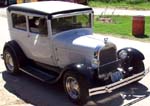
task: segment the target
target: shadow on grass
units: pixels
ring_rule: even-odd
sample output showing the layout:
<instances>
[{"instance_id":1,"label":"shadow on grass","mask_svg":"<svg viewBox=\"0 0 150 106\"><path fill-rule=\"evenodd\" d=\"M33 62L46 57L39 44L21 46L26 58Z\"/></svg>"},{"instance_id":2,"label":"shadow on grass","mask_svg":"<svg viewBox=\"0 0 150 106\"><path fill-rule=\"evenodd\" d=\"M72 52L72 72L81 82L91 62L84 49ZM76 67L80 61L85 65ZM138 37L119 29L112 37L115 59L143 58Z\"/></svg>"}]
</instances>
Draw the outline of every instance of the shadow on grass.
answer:
<instances>
[{"instance_id":1,"label":"shadow on grass","mask_svg":"<svg viewBox=\"0 0 150 106\"><path fill-rule=\"evenodd\" d=\"M145 39L143 38L147 39L145 38L150 38L150 35L137 35L139 36L133 35L134 36L137 38L140 38Z\"/></svg>"},{"instance_id":2,"label":"shadow on grass","mask_svg":"<svg viewBox=\"0 0 150 106\"><path fill-rule=\"evenodd\" d=\"M16 76L12 75L5 71L3 73L2 71L2 76L6 83L4 86L9 92L15 95L19 98L26 102L36 106L77 106L73 104L72 104L70 100L66 96L61 83L60 82L56 84L52 85L50 85L46 84L27 75L23 73L20 74ZM135 99L138 100L131 104L133 104L142 100L134 95L138 95L147 98L150 94L150 92L146 92L148 91L148 88L145 86L139 83L134 83L116 90L113 92L109 94L103 94L91 97L88 102L85 106L119 106L123 105L125 99L126 100L131 100L137 98Z\"/></svg>"}]
</instances>

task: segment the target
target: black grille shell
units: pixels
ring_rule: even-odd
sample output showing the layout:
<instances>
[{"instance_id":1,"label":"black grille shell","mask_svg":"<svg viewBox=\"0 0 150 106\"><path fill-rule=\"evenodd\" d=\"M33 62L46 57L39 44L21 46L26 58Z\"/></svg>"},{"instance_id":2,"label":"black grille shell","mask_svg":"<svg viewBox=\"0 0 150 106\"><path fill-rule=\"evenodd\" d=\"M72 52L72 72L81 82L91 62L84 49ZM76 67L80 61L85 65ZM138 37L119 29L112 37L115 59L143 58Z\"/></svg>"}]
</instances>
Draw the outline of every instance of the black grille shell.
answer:
<instances>
[{"instance_id":1,"label":"black grille shell","mask_svg":"<svg viewBox=\"0 0 150 106\"><path fill-rule=\"evenodd\" d=\"M113 43L107 43L101 50L99 55L100 65L99 70L99 74L106 74L107 73L116 71L118 66L117 58L116 47Z\"/></svg>"}]
</instances>

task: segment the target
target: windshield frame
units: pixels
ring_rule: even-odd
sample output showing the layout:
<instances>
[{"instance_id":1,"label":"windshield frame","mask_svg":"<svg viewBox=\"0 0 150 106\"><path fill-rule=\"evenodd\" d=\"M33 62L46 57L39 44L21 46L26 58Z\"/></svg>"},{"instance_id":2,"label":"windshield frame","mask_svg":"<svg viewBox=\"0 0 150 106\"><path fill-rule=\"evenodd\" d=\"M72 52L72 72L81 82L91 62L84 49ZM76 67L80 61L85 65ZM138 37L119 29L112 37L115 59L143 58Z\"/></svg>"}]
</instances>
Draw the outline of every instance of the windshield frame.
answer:
<instances>
[{"instance_id":1,"label":"windshield frame","mask_svg":"<svg viewBox=\"0 0 150 106\"><path fill-rule=\"evenodd\" d=\"M51 34L53 36L52 30L53 32L52 26L53 28L52 23L53 19L63 18L67 17L76 16L84 14L89 14L89 22L90 20L89 25L90 23L89 27L90 26L89 28L93 28L93 17L94 15L92 10L87 10L89 11L79 11L71 13L63 14L58 14L52 15L52 16L50 20Z\"/></svg>"}]
</instances>

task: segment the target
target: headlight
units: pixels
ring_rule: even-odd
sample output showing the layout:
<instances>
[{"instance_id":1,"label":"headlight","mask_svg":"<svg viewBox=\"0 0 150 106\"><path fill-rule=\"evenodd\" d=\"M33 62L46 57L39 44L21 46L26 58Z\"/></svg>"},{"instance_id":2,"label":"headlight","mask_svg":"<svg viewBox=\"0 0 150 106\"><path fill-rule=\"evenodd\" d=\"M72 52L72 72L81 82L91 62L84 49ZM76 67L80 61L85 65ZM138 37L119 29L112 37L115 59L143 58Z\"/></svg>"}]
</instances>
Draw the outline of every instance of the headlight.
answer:
<instances>
[{"instance_id":1,"label":"headlight","mask_svg":"<svg viewBox=\"0 0 150 106\"><path fill-rule=\"evenodd\" d=\"M98 58L98 55L100 55L100 52L99 52L101 48L100 46L97 46L94 51L94 58Z\"/></svg>"},{"instance_id":2,"label":"headlight","mask_svg":"<svg viewBox=\"0 0 150 106\"><path fill-rule=\"evenodd\" d=\"M119 58L122 59L126 59L128 55L127 51L123 50L122 49L119 53Z\"/></svg>"},{"instance_id":3,"label":"headlight","mask_svg":"<svg viewBox=\"0 0 150 106\"><path fill-rule=\"evenodd\" d=\"M99 60L98 60L95 58L93 58L91 62L92 67L94 68L98 68L99 64Z\"/></svg>"},{"instance_id":4,"label":"headlight","mask_svg":"<svg viewBox=\"0 0 150 106\"><path fill-rule=\"evenodd\" d=\"M91 61L91 63L92 67L97 68L98 68L98 67L100 63L99 59L100 57L99 58L100 52L101 47L99 46L97 46L94 51L94 57Z\"/></svg>"}]
</instances>

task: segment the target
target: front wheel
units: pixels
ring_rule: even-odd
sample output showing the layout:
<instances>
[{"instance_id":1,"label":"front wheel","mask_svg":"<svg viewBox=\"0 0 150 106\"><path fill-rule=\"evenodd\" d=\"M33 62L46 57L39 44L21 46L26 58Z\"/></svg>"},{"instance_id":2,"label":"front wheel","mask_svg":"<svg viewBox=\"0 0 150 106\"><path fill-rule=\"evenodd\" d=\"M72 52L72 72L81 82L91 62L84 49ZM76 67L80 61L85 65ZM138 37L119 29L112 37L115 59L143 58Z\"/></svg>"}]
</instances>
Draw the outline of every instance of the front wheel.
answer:
<instances>
[{"instance_id":1,"label":"front wheel","mask_svg":"<svg viewBox=\"0 0 150 106\"><path fill-rule=\"evenodd\" d=\"M86 82L87 82L83 76L78 73L69 71L65 73L63 79L63 84L65 91L66 92L68 96L71 101L77 104L84 104L86 103L89 96L88 91L88 86Z\"/></svg>"}]
</instances>

